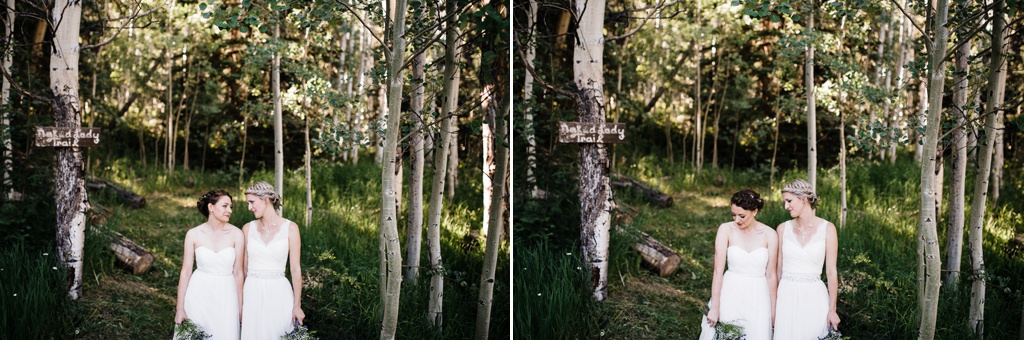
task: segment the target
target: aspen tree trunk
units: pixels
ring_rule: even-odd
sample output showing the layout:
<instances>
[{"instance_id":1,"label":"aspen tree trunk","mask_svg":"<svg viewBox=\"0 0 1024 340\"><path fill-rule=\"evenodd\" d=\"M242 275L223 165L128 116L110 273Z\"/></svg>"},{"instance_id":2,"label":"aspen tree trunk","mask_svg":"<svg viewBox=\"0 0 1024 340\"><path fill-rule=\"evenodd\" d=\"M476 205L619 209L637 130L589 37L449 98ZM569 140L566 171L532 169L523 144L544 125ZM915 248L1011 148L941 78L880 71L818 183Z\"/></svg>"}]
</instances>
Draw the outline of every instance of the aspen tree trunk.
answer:
<instances>
[{"instance_id":1,"label":"aspen tree trunk","mask_svg":"<svg viewBox=\"0 0 1024 340\"><path fill-rule=\"evenodd\" d=\"M891 93L892 75L892 71L887 68L885 73L881 78L883 88L886 96L884 100L883 109L882 123L883 127L887 129L891 127L892 115L892 101L889 95ZM887 160L887 155L888 147L893 144L893 136L886 129L880 144L885 147L879 148L879 155L881 160L883 161ZM887 35L885 41L892 43L894 29L892 28L893 24L893 19L890 19L888 23L890 27L886 32Z\"/></svg>"},{"instance_id":2,"label":"aspen tree trunk","mask_svg":"<svg viewBox=\"0 0 1024 340\"><path fill-rule=\"evenodd\" d=\"M275 191L279 196L283 195L283 177L284 169L283 146L283 136L282 109L280 85L280 51L275 48L272 64L272 86L274 106L274 138L275 144L274 149L275 171ZM275 44L280 42L280 21L274 25L274 37ZM283 205L277 208L279 214L283 214ZM281 16L277 16L279 21Z\"/></svg>"},{"instance_id":3,"label":"aspen tree trunk","mask_svg":"<svg viewBox=\"0 0 1024 340\"><path fill-rule=\"evenodd\" d=\"M1000 108L995 112L996 118L996 134L993 146L994 150L992 169L991 194L991 203L993 207L998 207L1000 192L1000 188L1002 184L1004 161L1004 145L1005 123L1005 111Z\"/></svg>"},{"instance_id":4,"label":"aspen tree trunk","mask_svg":"<svg viewBox=\"0 0 1024 340\"><path fill-rule=\"evenodd\" d=\"M936 181L934 169L937 160L936 149L940 127L939 123L942 110L942 99L945 76L945 57L948 38L947 20L949 0L937 0L936 13L933 20L933 36L929 53L928 82L929 88L929 108L922 151L920 208L918 225L919 259L918 267L919 277L919 307L921 318L919 325L919 339L932 339L935 335L941 272L941 256L938 243L934 185Z\"/></svg>"},{"instance_id":5,"label":"aspen tree trunk","mask_svg":"<svg viewBox=\"0 0 1024 340\"><path fill-rule=\"evenodd\" d=\"M406 0L396 0L394 10L394 25L392 29L392 47L389 52L387 85L388 99L386 103L389 109L384 140L382 160L387 160L383 162L382 177L382 207L380 221L384 256L379 260L387 265L385 271L380 274L387 279L379 283L386 287L384 299L382 303L383 311L382 329L380 339L385 340L395 339L398 319L402 264L401 251L397 226L397 207L396 186L401 186L400 182L396 184L395 169L396 152L399 140L403 81L402 68L406 46L405 42Z\"/></svg>"},{"instance_id":6,"label":"aspen tree trunk","mask_svg":"<svg viewBox=\"0 0 1024 340\"><path fill-rule=\"evenodd\" d=\"M82 155L79 148L56 148L55 184L56 230L57 251L60 262L65 266L67 274L66 281L70 298L75 301L81 296L84 253L85 223L85 213L89 208L88 196L84 186ZM55 127L72 128L81 128L79 93L79 36L82 8L80 2L67 0L56 0L52 12L51 22L59 22L54 31L50 60L50 89L54 96L51 103Z\"/></svg>"},{"instance_id":7,"label":"aspen tree trunk","mask_svg":"<svg viewBox=\"0 0 1024 340\"><path fill-rule=\"evenodd\" d=\"M350 36L350 32L341 33L340 49L337 72L337 89L338 93L342 93L346 85L349 90L344 92L349 96L351 95L351 77L346 75L345 70L347 70L345 63L346 55L349 49L348 47L351 42ZM344 113L344 117L343 121L346 128L351 128L350 122L351 114L351 108L346 104L343 109ZM347 142L343 139L339 141L340 150L345 150ZM342 154L342 161L347 163L348 157L348 152L344 151ZM335 115L335 121L337 121L337 115Z\"/></svg>"},{"instance_id":8,"label":"aspen tree trunk","mask_svg":"<svg viewBox=\"0 0 1024 340\"><path fill-rule=\"evenodd\" d=\"M847 154L845 128L844 105L844 93L843 86L844 78L841 74L839 77L839 87L837 103L837 108L840 122L839 131L840 154L839 157L840 179L840 221L839 228L844 229L846 224L848 211L847 202L847 185L846 162ZM841 59L843 55L843 42L845 38L845 26L846 16L842 16L840 24L840 37L838 40L838 46L837 52Z\"/></svg>"},{"instance_id":9,"label":"aspen tree trunk","mask_svg":"<svg viewBox=\"0 0 1024 340\"><path fill-rule=\"evenodd\" d=\"M311 165L311 149L309 131L309 111L308 109L305 115L304 113L304 127L305 165L306 199L305 214L305 226L308 227L311 225L313 210L312 196Z\"/></svg>"},{"instance_id":10,"label":"aspen tree trunk","mask_svg":"<svg viewBox=\"0 0 1024 340\"><path fill-rule=\"evenodd\" d=\"M816 170L817 166L816 139L816 105L814 77L814 44L813 40L814 20L814 14L816 5L816 1L811 0L810 11L808 17L807 34L808 44L805 61L805 82L807 101L807 125L808 147L808 180L812 189L816 189Z\"/></svg>"},{"instance_id":11,"label":"aspen tree trunk","mask_svg":"<svg viewBox=\"0 0 1024 340\"><path fill-rule=\"evenodd\" d=\"M490 97L494 97L494 84L485 84L482 93L482 100L481 111L483 114L483 123L481 127L482 141L482 159L483 213L483 221L490 221L490 216L493 212L490 210L493 187L492 179L495 171L494 135L493 130L496 110ZM487 236L488 228L485 226L481 226L481 235ZM493 72L490 68L481 67L479 72Z\"/></svg>"},{"instance_id":12,"label":"aspen tree trunk","mask_svg":"<svg viewBox=\"0 0 1024 340\"><path fill-rule=\"evenodd\" d=\"M424 163L424 138L421 130L425 116L423 109L424 95L424 80L426 57L425 53L421 53L414 57L412 65L413 95L410 103L414 125L410 135L410 142L412 146L410 154L412 158L410 165L410 187L408 199L408 209L406 253L405 259L407 264L403 273L403 279L416 286L421 252L423 220L423 185Z\"/></svg>"},{"instance_id":13,"label":"aspen tree trunk","mask_svg":"<svg viewBox=\"0 0 1024 340\"><path fill-rule=\"evenodd\" d=\"M702 46L700 43L700 38L698 38L695 47L696 71L695 75L696 79L695 108L695 120L694 131L692 164L696 167L698 174L701 170L701 160L700 156L703 152L700 141L703 131L699 130L702 125L701 94L701 82L702 74L701 70L702 54ZM701 20L700 16L702 12L701 7L701 0L697 0L698 11L697 12L697 24L700 25Z\"/></svg>"},{"instance_id":14,"label":"aspen tree trunk","mask_svg":"<svg viewBox=\"0 0 1024 340\"><path fill-rule=\"evenodd\" d=\"M951 138L953 145L951 164L951 178L945 266L943 285L954 291L958 290L958 282L962 254L965 211L965 185L967 161L967 144L965 132L967 94L969 79L969 66L968 59L972 45L969 41L960 46L955 55L955 64L956 80L954 84L955 90L952 97L955 126L959 127L952 131Z\"/></svg>"},{"instance_id":15,"label":"aspen tree trunk","mask_svg":"<svg viewBox=\"0 0 1024 340\"><path fill-rule=\"evenodd\" d=\"M984 315L987 274L984 267L983 246L984 218L986 207L990 175L992 171L992 152L998 135L996 131L998 118L995 110L1000 110L1004 100L1007 67L1003 51L1006 40L1005 34L1006 18L1003 12L1005 5L1004 0L996 0L995 3L992 33L991 60L988 89L988 99L985 107L988 115L985 120L986 140L979 150L974 192L969 225L969 245L973 279L971 293L968 327L979 339L984 338Z\"/></svg>"},{"instance_id":16,"label":"aspen tree trunk","mask_svg":"<svg viewBox=\"0 0 1024 340\"><path fill-rule=\"evenodd\" d=\"M190 131L190 127L192 119L195 114L195 103L199 95L198 90L197 93L193 96L193 100L186 119L184 131L185 132L184 143L183 168L188 172L190 167L189 160L189 145L191 132Z\"/></svg>"},{"instance_id":17,"label":"aspen tree trunk","mask_svg":"<svg viewBox=\"0 0 1024 340\"><path fill-rule=\"evenodd\" d=\"M890 18L888 22L880 22L878 32L877 65L876 71L873 75L874 79L871 82L877 87L881 89L884 78L884 76L887 72L886 68L884 51L888 43L887 39L888 37L887 33L891 20ZM869 126L873 126L876 122L877 118L875 110L868 109L869 116L868 121ZM869 152L867 156L869 160L874 156L874 152ZM878 139L876 137L874 140L877 145ZM811 182L813 188L813 182Z\"/></svg>"},{"instance_id":18,"label":"aspen tree trunk","mask_svg":"<svg viewBox=\"0 0 1024 340\"><path fill-rule=\"evenodd\" d=\"M443 195L448 177L446 173L449 165L449 153L452 148L456 117L452 116L457 107L461 71L458 65L458 59L461 52L461 44L457 16L451 15L446 26L443 97L444 101L439 116L443 119L440 129L440 141L435 143L433 183L431 187L431 194L427 222L428 261L431 275L427 318L432 325L439 328L442 326L442 310L444 279L444 269L440 249L440 226ZM457 8L455 2L447 2L447 13L453 13Z\"/></svg>"},{"instance_id":19,"label":"aspen tree trunk","mask_svg":"<svg viewBox=\"0 0 1024 340\"><path fill-rule=\"evenodd\" d=\"M896 67L896 87L901 95L898 97L894 112L890 113L889 126L893 128L899 127L899 122L903 114L904 104L909 96L904 95L904 77L906 68L904 66L906 62L908 50L907 47L907 37L909 30L909 18L901 18L899 35L897 41L899 49ZM896 160L897 142L895 136L889 141L888 158L891 164L895 164ZM906 7L906 1L901 1L901 7Z\"/></svg>"},{"instance_id":20,"label":"aspen tree trunk","mask_svg":"<svg viewBox=\"0 0 1024 340\"><path fill-rule=\"evenodd\" d=\"M917 116L922 123L927 120L926 113L928 110L929 101L927 76L921 78L918 90L918 96L920 99ZM915 131L915 139L913 144L915 149L915 161L919 163L923 162L923 149L919 142L923 137Z\"/></svg>"},{"instance_id":21,"label":"aspen tree trunk","mask_svg":"<svg viewBox=\"0 0 1024 340\"><path fill-rule=\"evenodd\" d=\"M9 114L10 83L5 79L0 79L0 110L3 110L0 119L0 131L3 135L3 182L2 189L3 201L5 202L13 197L13 184L10 174L13 168L12 156L13 157L10 129ZM4 36L7 41L12 43L15 15L15 0L6 0L6 11L4 14ZM14 47L9 43L4 52L2 60L3 72L9 74L12 63L12 54L9 50Z\"/></svg>"},{"instance_id":22,"label":"aspen tree trunk","mask_svg":"<svg viewBox=\"0 0 1024 340\"><path fill-rule=\"evenodd\" d=\"M379 89L378 96L379 109L378 114L377 121L386 127L387 119L389 111L387 100L387 87L382 85ZM375 162L381 165L384 159L384 149L382 146L384 137L379 134L376 134L376 138L377 142L375 144L376 147Z\"/></svg>"},{"instance_id":23,"label":"aspen tree trunk","mask_svg":"<svg viewBox=\"0 0 1024 340\"><path fill-rule=\"evenodd\" d=\"M483 268L481 275L477 307L477 313L475 333L475 339L484 340L488 338L490 318L493 296L497 258L500 247L506 197L505 195L508 163L508 149L502 145L508 143L508 128L505 122L505 115L509 114L510 96L504 91L499 91L501 104L495 103L499 99L492 96L491 105L500 107L495 110L495 135L493 147L495 158L494 185L493 196L490 202L492 215L487 222L487 234ZM495 78L497 87L503 86L505 77L499 76ZM499 67L499 72L507 75L507 71Z\"/></svg>"},{"instance_id":24,"label":"aspen tree trunk","mask_svg":"<svg viewBox=\"0 0 1024 340\"><path fill-rule=\"evenodd\" d=\"M536 198L539 194L535 179L533 173L536 167L535 148L536 145L531 100L533 96L533 77L531 72L525 72L524 89L524 97L523 101L526 105L526 109L524 115L526 133L524 137L527 142L526 158L527 164L527 171L526 175L528 190L530 190L530 197ZM533 43L533 39L536 33L535 26L538 8L538 6L535 0L528 0L527 17L527 26L531 33L527 39L526 62L530 68L533 68L536 49ZM621 69L619 73L621 81Z\"/></svg>"},{"instance_id":25,"label":"aspen tree trunk","mask_svg":"<svg viewBox=\"0 0 1024 340\"><path fill-rule=\"evenodd\" d=\"M604 144L580 144L579 190L581 211L581 246L585 265L589 274L591 287L594 299L598 301L604 300L607 286L608 254L611 218L610 213L614 204L612 193L609 185L607 151ZM577 35L578 39L574 48L574 81L578 90L577 107L580 123L603 123L605 119L605 107L603 91L603 28L606 0L594 0L592 1L577 1L575 5L576 14L579 19Z\"/></svg>"},{"instance_id":26,"label":"aspen tree trunk","mask_svg":"<svg viewBox=\"0 0 1024 340\"><path fill-rule=\"evenodd\" d=\"M248 116L249 115L244 115L243 117L242 138L242 153L241 158L239 162L239 172L238 183L240 187L243 187L244 163L246 153L247 145Z\"/></svg>"},{"instance_id":27,"label":"aspen tree trunk","mask_svg":"<svg viewBox=\"0 0 1024 340\"><path fill-rule=\"evenodd\" d=\"M175 131L174 125L173 102L173 81L174 53L169 53L167 61L168 75L167 82L166 101L165 106L167 118L167 126L165 152L165 163L168 175L173 175L174 166L173 145L174 144L172 139ZM171 0L168 9L168 26L170 32L174 32L173 12L175 1Z\"/></svg>"},{"instance_id":28,"label":"aspen tree trunk","mask_svg":"<svg viewBox=\"0 0 1024 340\"><path fill-rule=\"evenodd\" d=\"M453 200L458 183L459 150L458 136L459 134L458 117L453 117L452 129L449 131L452 135L450 145L449 157L447 173L448 178L446 182L448 187L445 192L449 201Z\"/></svg>"}]
</instances>

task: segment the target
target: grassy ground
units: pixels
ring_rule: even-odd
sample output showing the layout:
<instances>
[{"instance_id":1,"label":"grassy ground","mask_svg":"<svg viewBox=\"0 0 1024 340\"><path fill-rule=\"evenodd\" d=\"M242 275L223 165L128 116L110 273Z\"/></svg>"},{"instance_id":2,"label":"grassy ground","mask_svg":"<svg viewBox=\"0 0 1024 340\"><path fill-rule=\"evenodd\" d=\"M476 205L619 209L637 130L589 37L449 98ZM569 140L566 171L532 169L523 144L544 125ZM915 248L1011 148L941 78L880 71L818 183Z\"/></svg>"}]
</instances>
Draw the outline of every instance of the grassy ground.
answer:
<instances>
[{"instance_id":1,"label":"grassy ground","mask_svg":"<svg viewBox=\"0 0 1024 340\"><path fill-rule=\"evenodd\" d=\"M183 248L182 243L186 230L205 221L195 208L195 202L202 193L212 189L225 189L235 195L231 223L238 227L253 219L240 194L245 186L256 180L273 181L272 173L256 172L239 186L237 175L220 172L190 173L179 170L171 177L158 170L141 168L125 161L92 171L146 197L147 207L136 210L119 205L111 198L93 194L92 203L111 212L94 220L99 227L87 233L84 297L65 309L72 320L67 330L53 333L59 338L104 339L148 339L167 338L172 334L177 283ZM380 326L379 305L377 229L380 207L380 168L370 161L354 165L314 165L314 217L310 226L304 226L304 172L296 171L286 174L284 216L299 224L303 239L302 260L304 279L303 304L307 326L323 339L358 339L378 337ZM463 246L463 236L473 229L478 229L481 211L479 172L461 168L462 182L453 204L445 201L445 214L442 221L442 253L449 272L446 276L443 329L437 331L428 325L425 317L429 272L421 269L419 282L403 282L398 335L402 338L431 338L462 339L471 337L474 330L478 284L484 250L482 245ZM134 276L118 266L104 244L111 231L117 231L149 250L156 257L152 269L139 276ZM508 338L510 295L507 248L500 254L492 312L491 337ZM403 246L405 239L405 211L399 223ZM190 176L195 180L195 185L186 186Z\"/></svg>"},{"instance_id":2,"label":"grassy ground","mask_svg":"<svg viewBox=\"0 0 1024 340\"><path fill-rule=\"evenodd\" d=\"M679 339L694 338L699 334L700 309L710 297L714 234L719 224L730 220L728 200L732 193L749 186L767 198L765 209L758 215L758 220L773 227L789 219L778 192L782 184L806 174L796 171L776 175L776 183L769 183L768 175L751 171L720 171L708 168L698 176L691 169L665 164L659 159L642 158L619 170L672 195L676 204L666 210L650 206L634 193L616 192L616 201L640 211L633 219L619 219L619 232L613 232L607 301L595 303L584 298L588 292L570 284L587 281L572 269L580 264L578 256L565 256L579 247L516 246L516 338L586 338ZM839 231L840 252L837 265L841 276L838 309L844 336L851 339L916 339L917 326L916 234L919 170L912 162L893 165L853 164L848 174L849 214L847 227ZM1024 259L1019 255L1007 255L1008 241L1024 231L1021 219L1024 206L1003 203L985 220L985 261L990 274L986 296L985 333L990 338L1016 338L1020 331L1021 309L1024 304ZM957 291L944 286L940 300L937 338L969 338L966 326L971 277L963 274ZM628 247L636 231L643 231L677 251L682 260L678 271L662 279L643 266L638 256ZM839 195L837 170L819 172L820 216L838 224ZM583 309L582 321L550 327L550 331L531 330L529 325L540 323L537 319L546 312L559 313ZM1008 178L1002 202L1019 202L1020 194L1009 189L1020 185L1021 178ZM945 253L945 210L939 223L940 245ZM969 268L969 259L965 253L962 268ZM522 281L533 290L518 287ZM717 175L722 175L722 184L717 184ZM522 295L528 301L520 305ZM547 299L537 293L550 294Z\"/></svg>"}]
</instances>

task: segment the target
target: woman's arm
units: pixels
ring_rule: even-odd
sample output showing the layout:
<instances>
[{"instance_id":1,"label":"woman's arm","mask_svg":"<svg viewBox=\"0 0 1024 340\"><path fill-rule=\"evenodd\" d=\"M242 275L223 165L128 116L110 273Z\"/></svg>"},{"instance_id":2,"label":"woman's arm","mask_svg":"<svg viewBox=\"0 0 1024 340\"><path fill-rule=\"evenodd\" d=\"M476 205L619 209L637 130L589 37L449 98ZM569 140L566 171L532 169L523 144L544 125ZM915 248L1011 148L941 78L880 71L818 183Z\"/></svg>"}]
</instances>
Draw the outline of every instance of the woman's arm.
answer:
<instances>
[{"instance_id":1,"label":"woman's arm","mask_svg":"<svg viewBox=\"0 0 1024 340\"><path fill-rule=\"evenodd\" d=\"M244 273L244 265L246 256L245 251L245 239L243 231L238 231L233 233L234 239L234 244L236 257L232 273L234 277L237 291L239 311L239 322L241 322L241 315L243 303L243 291L245 274Z\"/></svg>"},{"instance_id":2,"label":"woman's arm","mask_svg":"<svg viewBox=\"0 0 1024 340\"><path fill-rule=\"evenodd\" d=\"M184 310L184 300L191 276L194 259L194 252L195 248L193 230L189 230L186 234L184 245L182 264L179 276L179 280L177 292L175 319L175 323L179 324L185 320L187 316Z\"/></svg>"},{"instance_id":3,"label":"woman's arm","mask_svg":"<svg viewBox=\"0 0 1024 340\"><path fill-rule=\"evenodd\" d=\"M300 252L301 240L298 227L294 222L289 222L290 233L289 234L289 259L291 278L294 296L293 316L293 320L298 322L300 325L303 324L304 314L301 308L301 293L303 283L300 262Z\"/></svg>"},{"instance_id":4,"label":"woman's arm","mask_svg":"<svg viewBox=\"0 0 1024 340\"><path fill-rule=\"evenodd\" d=\"M836 264L837 260L838 240L836 227L832 223L828 223L826 231L826 272L828 283L829 309L827 321L834 329L838 330L838 324L841 323L837 313L838 277Z\"/></svg>"},{"instance_id":5,"label":"woman's arm","mask_svg":"<svg viewBox=\"0 0 1024 340\"><path fill-rule=\"evenodd\" d=\"M778 235L773 231L766 232L768 239L768 251L769 257L765 273L769 290L771 313L771 325L774 326L775 308L777 299L778 277L778 273L776 269L778 266L777 262L779 255L778 248Z\"/></svg>"},{"instance_id":6,"label":"woman's arm","mask_svg":"<svg viewBox=\"0 0 1024 340\"><path fill-rule=\"evenodd\" d=\"M783 253L784 231L787 226L787 222L785 222L776 227L778 245L777 248L777 259L775 271L776 271L776 277L781 280L783 268Z\"/></svg>"},{"instance_id":7,"label":"woman's arm","mask_svg":"<svg viewBox=\"0 0 1024 340\"><path fill-rule=\"evenodd\" d=\"M709 309L707 317L708 322L711 327L715 327L718 322L720 310L720 300L724 274L727 257L728 241L729 232L731 231L730 223L726 223L719 226L715 241L714 264L714 270L712 286L712 291Z\"/></svg>"}]
</instances>

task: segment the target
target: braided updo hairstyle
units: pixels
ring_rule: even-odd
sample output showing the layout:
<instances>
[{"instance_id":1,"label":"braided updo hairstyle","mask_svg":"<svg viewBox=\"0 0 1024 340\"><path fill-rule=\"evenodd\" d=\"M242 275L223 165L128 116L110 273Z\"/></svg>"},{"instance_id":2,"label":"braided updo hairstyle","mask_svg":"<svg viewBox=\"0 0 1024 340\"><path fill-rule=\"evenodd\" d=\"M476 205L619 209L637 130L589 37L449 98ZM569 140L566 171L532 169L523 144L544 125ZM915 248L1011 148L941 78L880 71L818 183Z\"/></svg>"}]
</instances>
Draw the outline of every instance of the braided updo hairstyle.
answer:
<instances>
[{"instance_id":1,"label":"braided updo hairstyle","mask_svg":"<svg viewBox=\"0 0 1024 340\"><path fill-rule=\"evenodd\" d=\"M814 192L814 191L809 182L802 179L797 179L784 186L781 191L783 193L791 193L799 198L806 199L812 209L816 209L819 198Z\"/></svg>"},{"instance_id":2,"label":"braided updo hairstyle","mask_svg":"<svg viewBox=\"0 0 1024 340\"><path fill-rule=\"evenodd\" d=\"M757 192L751 189L747 188L734 193L731 199L731 203L745 210L750 211L760 210L764 204L763 200Z\"/></svg>"},{"instance_id":3,"label":"braided updo hairstyle","mask_svg":"<svg viewBox=\"0 0 1024 340\"><path fill-rule=\"evenodd\" d=\"M230 199L232 199L231 195L227 192L223 190L211 190L205 194L198 200L196 204L199 211L204 217L209 217L209 204L215 204L222 197L226 196Z\"/></svg>"},{"instance_id":4,"label":"braided updo hairstyle","mask_svg":"<svg viewBox=\"0 0 1024 340\"><path fill-rule=\"evenodd\" d=\"M281 206L282 200L280 196L275 192L274 187L270 184L264 181L259 181L250 186L245 192L246 195L251 194L263 198L267 198L274 207L275 209Z\"/></svg>"}]
</instances>

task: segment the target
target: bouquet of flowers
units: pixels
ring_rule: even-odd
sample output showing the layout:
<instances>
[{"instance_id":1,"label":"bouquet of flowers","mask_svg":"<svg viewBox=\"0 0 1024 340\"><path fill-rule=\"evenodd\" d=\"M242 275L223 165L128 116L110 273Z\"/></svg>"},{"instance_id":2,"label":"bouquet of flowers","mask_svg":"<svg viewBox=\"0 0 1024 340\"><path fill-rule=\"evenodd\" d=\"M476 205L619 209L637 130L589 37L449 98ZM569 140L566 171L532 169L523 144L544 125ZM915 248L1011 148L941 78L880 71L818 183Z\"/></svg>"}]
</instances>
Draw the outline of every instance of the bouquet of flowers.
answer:
<instances>
[{"instance_id":1,"label":"bouquet of flowers","mask_svg":"<svg viewBox=\"0 0 1024 340\"><path fill-rule=\"evenodd\" d=\"M181 324L175 326L174 335L174 339L179 340L204 340L212 337L212 335L207 333L198 325L193 322L189 319L185 319Z\"/></svg>"},{"instance_id":2,"label":"bouquet of flowers","mask_svg":"<svg viewBox=\"0 0 1024 340\"><path fill-rule=\"evenodd\" d=\"M745 340L744 328L738 325L720 321L716 323L714 329L715 331L713 340ZM703 306L701 309L702 313L706 316L709 311L709 306Z\"/></svg>"},{"instance_id":3,"label":"bouquet of flowers","mask_svg":"<svg viewBox=\"0 0 1024 340\"><path fill-rule=\"evenodd\" d=\"M316 331L309 331L304 325L300 325L296 320L293 330L285 334L280 338L283 340L316 340L317 338L313 335Z\"/></svg>"},{"instance_id":4,"label":"bouquet of flowers","mask_svg":"<svg viewBox=\"0 0 1024 340\"><path fill-rule=\"evenodd\" d=\"M836 329L834 329L830 324L829 326L829 330L828 334L824 337L819 339L820 340L841 340L842 338L842 333Z\"/></svg>"}]
</instances>

